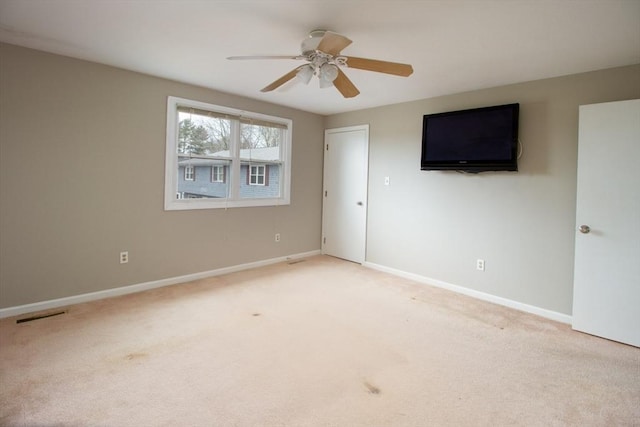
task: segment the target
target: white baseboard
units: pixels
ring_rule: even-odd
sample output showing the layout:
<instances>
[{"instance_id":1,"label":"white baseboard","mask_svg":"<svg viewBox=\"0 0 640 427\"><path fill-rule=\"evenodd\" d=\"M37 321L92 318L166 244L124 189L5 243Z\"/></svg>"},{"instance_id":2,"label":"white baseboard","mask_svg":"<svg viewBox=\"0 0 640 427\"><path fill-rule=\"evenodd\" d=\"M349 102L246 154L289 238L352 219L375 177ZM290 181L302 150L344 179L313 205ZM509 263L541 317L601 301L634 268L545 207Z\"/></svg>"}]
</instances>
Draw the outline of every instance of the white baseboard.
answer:
<instances>
[{"instance_id":1,"label":"white baseboard","mask_svg":"<svg viewBox=\"0 0 640 427\"><path fill-rule=\"evenodd\" d=\"M526 304L490 294L478 291L461 286L403 271L369 262L364 262L363 266L412 280L421 283L445 289L481 300L493 303L540 316L548 319L567 324L572 324L572 317L569 315Z\"/></svg>"},{"instance_id":2,"label":"white baseboard","mask_svg":"<svg viewBox=\"0 0 640 427\"><path fill-rule=\"evenodd\" d=\"M202 272L148 282L115 288L51 300L0 309L0 319L14 316L62 307L102 299L134 293L156 288L178 284L200 279L256 268L281 262L313 256L321 254L319 249L313 251L275 258L243 264Z\"/></svg>"}]
</instances>

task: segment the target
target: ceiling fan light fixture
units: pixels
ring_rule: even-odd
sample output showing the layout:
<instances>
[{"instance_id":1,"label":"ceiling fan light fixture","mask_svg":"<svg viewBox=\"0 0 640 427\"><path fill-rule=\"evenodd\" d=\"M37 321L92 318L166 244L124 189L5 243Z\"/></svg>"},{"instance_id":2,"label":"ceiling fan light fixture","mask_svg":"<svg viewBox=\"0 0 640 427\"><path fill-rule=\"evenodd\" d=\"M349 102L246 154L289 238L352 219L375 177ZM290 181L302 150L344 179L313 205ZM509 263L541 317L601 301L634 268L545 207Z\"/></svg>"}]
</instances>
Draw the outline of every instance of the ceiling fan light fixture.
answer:
<instances>
[{"instance_id":1,"label":"ceiling fan light fixture","mask_svg":"<svg viewBox=\"0 0 640 427\"><path fill-rule=\"evenodd\" d=\"M335 64L326 63L320 67L319 76L320 80L326 82L331 83L337 78L338 74L338 68Z\"/></svg>"},{"instance_id":2,"label":"ceiling fan light fixture","mask_svg":"<svg viewBox=\"0 0 640 427\"><path fill-rule=\"evenodd\" d=\"M308 84L314 74L313 66L309 65L305 65L300 68L296 74L296 78L300 81L306 84Z\"/></svg>"},{"instance_id":3,"label":"ceiling fan light fixture","mask_svg":"<svg viewBox=\"0 0 640 427\"><path fill-rule=\"evenodd\" d=\"M323 89L326 88L333 87L334 85L332 81L328 81L321 79L319 79L319 87Z\"/></svg>"}]
</instances>

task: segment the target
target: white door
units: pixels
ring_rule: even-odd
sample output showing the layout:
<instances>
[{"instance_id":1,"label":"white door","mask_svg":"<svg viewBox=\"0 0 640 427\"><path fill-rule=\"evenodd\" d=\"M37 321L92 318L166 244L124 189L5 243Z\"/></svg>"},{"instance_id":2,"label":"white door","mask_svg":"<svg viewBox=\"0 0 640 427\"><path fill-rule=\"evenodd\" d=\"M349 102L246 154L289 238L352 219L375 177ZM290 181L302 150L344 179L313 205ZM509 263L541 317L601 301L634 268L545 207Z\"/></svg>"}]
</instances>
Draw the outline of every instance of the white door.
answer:
<instances>
[{"instance_id":1,"label":"white door","mask_svg":"<svg viewBox=\"0 0 640 427\"><path fill-rule=\"evenodd\" d=\"M575 245L574 295L573 304L573 328L580 331L640 347L640 168L637 163L640 158L640 100L633 100L580 106L577 205L577 227Z\"/></svg>"},{"instance_id":2,"label":"white door","mask_svg":"<svg viewBox=\"0 0 640 427\"><path fill-rule=\"evenodd\" d=\"M326 254L359 263L365 262L368 164L368 125L325 130L324 165L323 224L323 232L322 251Z\"/></svg>"}]
</instances>

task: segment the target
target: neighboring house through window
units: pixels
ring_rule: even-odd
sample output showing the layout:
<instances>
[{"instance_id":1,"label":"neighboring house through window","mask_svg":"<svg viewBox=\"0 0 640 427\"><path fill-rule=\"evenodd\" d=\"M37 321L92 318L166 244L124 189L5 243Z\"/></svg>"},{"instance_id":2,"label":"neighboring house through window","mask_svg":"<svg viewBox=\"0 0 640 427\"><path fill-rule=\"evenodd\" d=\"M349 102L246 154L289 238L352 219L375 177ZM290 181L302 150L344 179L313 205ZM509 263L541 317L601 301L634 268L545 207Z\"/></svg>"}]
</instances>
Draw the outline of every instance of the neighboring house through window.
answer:
<instances>
[{"instance_id":1,"label":"neighboring house through window","mask_svg":"<svg viewBox=\"0 0 640 427\"><path fill-rule=\"evenodd\" d=\"M175 97L168 97L165 187L165 210L172 210L283 205L290 203L292 120L243 111Z\"/></svg>"}]
</instances>

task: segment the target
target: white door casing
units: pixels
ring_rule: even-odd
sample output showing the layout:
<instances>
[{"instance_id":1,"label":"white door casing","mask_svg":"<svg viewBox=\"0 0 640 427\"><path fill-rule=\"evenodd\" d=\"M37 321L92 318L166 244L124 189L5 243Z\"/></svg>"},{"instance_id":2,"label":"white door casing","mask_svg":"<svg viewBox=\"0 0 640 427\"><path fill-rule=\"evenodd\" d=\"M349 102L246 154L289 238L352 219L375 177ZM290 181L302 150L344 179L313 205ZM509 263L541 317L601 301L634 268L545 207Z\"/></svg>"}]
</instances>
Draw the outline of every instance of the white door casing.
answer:
<instances>
[{"instance_id":1,"label":"white door casing","mask_svg":"<svg viewBox=\"0 0 640 427\"><path fill-rule=\"evenodd\" d=\"M367 189L368 177L368 151L369 129L368 125L356 126L326 130L324 153L322 253L359 263L365 262L366 246Z\"/></svg>"},{"instance_id":2,"label":"white door casing","mask_svg":"<svg viewBox=\"0 0 640 427\"><path fill-rule=\"evenodd\" d=\"M572 324L574 329L624 343L640 347L640 167L636 164L640 156L640 100L632 100L580 106L578 169L573 310Z\"/></svg>"}]
</instances>

